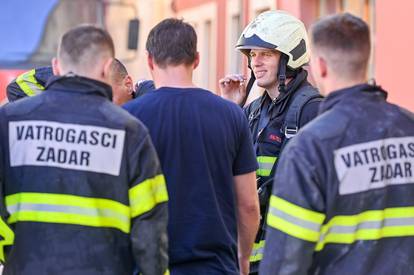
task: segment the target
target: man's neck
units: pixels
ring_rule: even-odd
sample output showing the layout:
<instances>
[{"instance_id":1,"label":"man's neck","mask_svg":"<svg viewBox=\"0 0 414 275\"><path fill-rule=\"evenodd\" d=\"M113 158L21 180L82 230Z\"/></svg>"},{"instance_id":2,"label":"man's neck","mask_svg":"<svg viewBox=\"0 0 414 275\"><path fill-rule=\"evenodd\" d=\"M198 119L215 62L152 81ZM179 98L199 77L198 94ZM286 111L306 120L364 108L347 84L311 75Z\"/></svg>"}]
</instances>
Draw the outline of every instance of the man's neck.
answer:
<instances>
[{"instance_id":1,"label":"man's neck","mask_svg":"<svg viewBox=\"0 0 414 275\"><path fill-rule=\"evenodd\" d=\"M360 84L365 83L368 81L364 78L346 79L342 79L335 77L333 77L331 81L326 82L326 84L324 88L325 93L323 94L326 96L335 91L354 86Z\"/></svg>"},{"instance_id":2,"label":"man's neck","mask_svg":"<svg viewBox=\"0 0 414 275\"><path fill-rule=\"evenodd\" d=\"M278 97L280 93L279 90L279 85L277 81L276 84L271 87L267 88L266 87L266 91L269 96L272 100L274 100ZM292 79L293 78L289 78L285 80L285 85L289 85L288 84Z\"/></svg>"},{"instance_id":3,"label":"man's neck","mask_svg":"<svg viewBox=\"0 0 414 275\"><path fill-rule=\"evenodd\" d=\"M272 100L276 99L279 95L280 93L278 89L278 86L277 86L273 88L270 88L266 89L266 91L268 95Z\"/></svg>"},{"instance_id":4,"label":"man's neck","mask_svg":"<svg viewBox=\"0 0 414 275\"><path fill-rule=\"evenodd\" d=\"M168 66L165 68L156 67L153 72L153 76L156 88L164 87L168 87L187 88L196 87L192 81L192 74L193 70L192 67L187 66L183 65L176 66Z\"/></svg>"}]
</instances>

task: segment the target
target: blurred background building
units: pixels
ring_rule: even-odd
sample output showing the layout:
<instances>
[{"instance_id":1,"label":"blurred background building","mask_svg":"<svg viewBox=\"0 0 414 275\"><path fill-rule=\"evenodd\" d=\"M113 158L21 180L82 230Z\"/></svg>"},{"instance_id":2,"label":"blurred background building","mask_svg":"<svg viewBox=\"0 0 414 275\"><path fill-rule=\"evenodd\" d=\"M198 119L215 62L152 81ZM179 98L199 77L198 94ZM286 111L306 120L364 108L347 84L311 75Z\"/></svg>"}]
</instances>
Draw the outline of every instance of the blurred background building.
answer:
<instances>
[{"instance_id":1,"label":"blurred background building","mask_svg":"<svg viewBox=\"0 0 414 275\"><path fill-rule=\"evenodd\" d=\"M414 37L411 28L414 24L414 17L410 15L414 7L414 2L409 0L390 1L386 0L38 0L34 1L16 0L4 0L0 5L7 6L0 9L0 34L3 44L7 44L12 37L12 41L9 48L29 51L25 55L26 61L20 58L19 62L13 59L5 46L0 46L0 103L4 97L4 85L14 77L17 73L30 67L47 64L54 53L59 35L73 25L83 22L95 23L106 27L113 37L116 45L116 54L126 65L135 80L150 77L146 68L145 41L149 30L157 23L168 16L182 18L193 25L198 33L199 41L198 45L201 56L200 66L195 73L195 82L202 87L218 92L218 79L229 73L248 73L245 58L233 48L241 32L250 20L263 11L274 9L283 9L297 16L308 26L319 17L337 12L350 12L363 18L371 26L373 49L368 75L389 91L389 100L414 111L414 91L411 91L411 68L414 58L410 51ZM30 29L32 41L28 42L25 36ZM32 47L20 47L19 42ZM138 24L139 28L138 39L136 32ZM34 18L41 22L33 23Z\"/></svg>"}]
</instances>

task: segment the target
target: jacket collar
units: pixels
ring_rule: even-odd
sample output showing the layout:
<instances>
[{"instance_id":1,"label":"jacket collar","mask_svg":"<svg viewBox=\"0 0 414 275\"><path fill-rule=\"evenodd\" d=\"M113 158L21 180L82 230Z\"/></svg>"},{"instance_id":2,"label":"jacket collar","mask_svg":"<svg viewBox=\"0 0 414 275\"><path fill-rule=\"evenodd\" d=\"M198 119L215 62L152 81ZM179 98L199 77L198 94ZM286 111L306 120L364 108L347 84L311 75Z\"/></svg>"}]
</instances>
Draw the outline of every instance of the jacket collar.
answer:
<instances>
[{"instance_id":1,"label":"jacket collar","mask_svg":"<svg viewBox=\"0 0 414 275\"><path fill-rule=\"evenodd\" d=\"M341 102L349 99L354 100L363 96L370 96L379 98L382 100L386 100L387 96L387 92L380 87L380 86L364 83L360 84L335 91L329 94L325 99L320 105L319 110L319 114L320 114L330 109L337 104Z\"/></svg>"},{"instance_id":2,"label":"jacket collar","mask_svg":"<svg viewBox=\"0 0 414 275\"><path fill-rule=\"evenodd\" d=\"M84 77L70 73L63 76L54 76L49 79L46 86L46 90L50 89L57 90L74 93L81 93L96 94L107 98L112 101L112 88L108 84L92 79Z\"/></svg>"}]
</instances>

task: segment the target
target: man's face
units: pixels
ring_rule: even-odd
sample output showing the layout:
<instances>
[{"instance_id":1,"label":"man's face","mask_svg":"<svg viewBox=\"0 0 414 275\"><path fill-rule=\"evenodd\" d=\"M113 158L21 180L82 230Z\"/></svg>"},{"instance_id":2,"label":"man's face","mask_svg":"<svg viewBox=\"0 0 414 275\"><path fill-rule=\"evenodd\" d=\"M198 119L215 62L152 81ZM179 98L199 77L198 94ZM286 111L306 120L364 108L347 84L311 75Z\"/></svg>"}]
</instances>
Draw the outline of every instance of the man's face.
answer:
<instances>
[{"instance_id":1,"label":"man's face","mask_svg":"<svg viewBox=\"0 0 414 275\"><path fill-rule=\"evenodd\" d=\"M250 52L251 66L255 75L258 86L269 90L273 88L277 87L277 78L278 68L280 57L280 52L275 50L267 49L252 49Z\"/></svg>"},{"instance_id":2,"label":"man's face","mask_svg":"<svg viewBox=\"0 0 414 275\"><path fill-rule=\"evenodd\" d=\"M128 74L126 77L121 80L116 81L112 79L111 87L112 85L113 95L113 103L117 105L122 105L131 99L132 99L133 83L131 78Z\"/></svg>"}]
</instances>

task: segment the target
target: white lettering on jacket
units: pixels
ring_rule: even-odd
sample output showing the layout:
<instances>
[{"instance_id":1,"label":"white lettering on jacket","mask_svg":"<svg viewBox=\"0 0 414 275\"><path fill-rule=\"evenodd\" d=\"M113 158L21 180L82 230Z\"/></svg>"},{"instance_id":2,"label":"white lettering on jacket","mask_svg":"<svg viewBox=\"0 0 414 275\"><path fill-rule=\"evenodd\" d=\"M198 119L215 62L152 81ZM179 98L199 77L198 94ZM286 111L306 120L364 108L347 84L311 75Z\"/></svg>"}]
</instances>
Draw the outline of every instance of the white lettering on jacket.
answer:
<instances>
[{"instance_id":1,"label":"white lettering on jacket","mask_svg":"<svg viewBox=\"0 0 414 275\"><path fill-rule=\"evenodd\" d=\"M96 172L119 176L122 158L125 134L126 131L97 126L32 120L30 121L15 121L9 122L9 134L10 162L11 166L21 166L25 165L58 167L60 168Z\"/></svg>"},{"instance_id":2,"label":"white lettering on jacket","mask_svg":"<svg viewBox=\"0 0 414 275\"><path fill-rule=\"evenodd\" d=\"M334 151L334 160L339 182L339 194L344 195L367 191L368 190L382 188L389 185L407 184L414 183L414 136L409 137L389 138L354 145L341 148Z\"/></svg>"}]
</instances>

